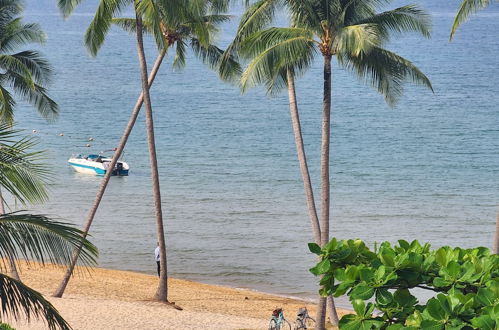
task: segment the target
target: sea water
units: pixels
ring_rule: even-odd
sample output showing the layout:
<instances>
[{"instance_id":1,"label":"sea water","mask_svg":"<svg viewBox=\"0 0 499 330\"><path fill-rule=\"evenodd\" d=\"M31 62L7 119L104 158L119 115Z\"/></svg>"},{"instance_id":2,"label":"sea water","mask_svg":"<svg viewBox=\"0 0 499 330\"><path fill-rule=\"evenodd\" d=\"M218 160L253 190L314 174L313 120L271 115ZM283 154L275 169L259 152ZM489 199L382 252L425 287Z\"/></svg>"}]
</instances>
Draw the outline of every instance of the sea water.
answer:
<instances>
[{"instance_id":1,"label":"sea water","mask_svg":"<svg viewBox=\"0 0 499 330\"><path fill-rule=\"evenodd\" d=\"M435 246L448 245L468 247L491 245L499 195L499 111L499 59L499 12L495 3L460 28L453 42L449 42L449 31L459 1L419 1L431 13L434 25L431 40L415 35L395 36L387 47L413 61L432 81L434 92L407 83L405 94L394 109L388 107L381 96L335 63L333 69L331 160L331 236L342 238L360 238L370 243L399 239L429 241ZM173 52L167 57L151 91L168 253L168 269L171 276L205 282L309 298L317 293L317 279L308 271L316 259L308 252L307 243L313 241L296 154L286 93L269 98L261 87L242 95L237 87L224 83L190 53L184 70L172 69ZM48 36L48 42L41 49L54 67L55 75L50 94L60 105L60 118L49 125L27 105L20 105L15 113L18 123L28 134L39 138L39 148L48 150L46 162L53 172L49 203L29 208L82 226L102 177L77 174L66 163L73 153L99 153L116 147L140 91L139 73L134 36L112 28L97 58L90 57L83 45L83 35L95 10L97 1L87 1L65 22L51 0L27 0L26 21L40 23ZM130 176L112 178L90 231L91 239L100 249L99 266L154 274L154 249L157 243L144 118L142 113L126 146L125 159L131 166ZM322 64L319 56L306 75L297 81L297 91L307 155L314 185L319 186L322 83ZM233 20L224 26L216 41L222 46L230 42L242 10L235 7ZM151 39L146 39L146 49L150 68L157 53ZM318 188L315 201L320 201Z\"/></svg>"}]
</instances>

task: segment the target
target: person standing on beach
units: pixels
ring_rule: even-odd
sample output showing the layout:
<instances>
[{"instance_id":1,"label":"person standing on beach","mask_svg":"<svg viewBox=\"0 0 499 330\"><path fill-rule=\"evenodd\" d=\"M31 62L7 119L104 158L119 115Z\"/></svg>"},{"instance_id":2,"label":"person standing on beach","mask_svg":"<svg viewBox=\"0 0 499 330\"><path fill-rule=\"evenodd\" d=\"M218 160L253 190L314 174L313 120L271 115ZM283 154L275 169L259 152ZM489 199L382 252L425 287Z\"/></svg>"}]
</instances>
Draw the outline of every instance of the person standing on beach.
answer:
<instances>
[{"instance_id":1,"label":"person standing on beach","mask_svg":"<svg viewBox=\"0 0 499 330\"><path fill-rule=\"evenodd\" d=\"M158 278L160 275L160 250L159 243L157 243L157 246L155 250L155 259L157 264L157 268Z\"/></svg>"}]
</instances>

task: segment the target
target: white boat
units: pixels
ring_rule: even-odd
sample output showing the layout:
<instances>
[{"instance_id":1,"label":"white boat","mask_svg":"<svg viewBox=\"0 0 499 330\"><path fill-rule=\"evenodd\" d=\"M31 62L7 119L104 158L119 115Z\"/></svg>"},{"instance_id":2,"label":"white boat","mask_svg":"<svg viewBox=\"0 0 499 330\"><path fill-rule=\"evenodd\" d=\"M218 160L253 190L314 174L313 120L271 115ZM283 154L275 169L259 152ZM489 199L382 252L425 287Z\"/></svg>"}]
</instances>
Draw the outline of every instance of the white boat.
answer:
<instances>
[{"instance_id":1,"label":"white boat","mask_svg":"<svg viewBox=\"0 0 499 330\"><path fill-rule=\"evenodd\" d=\"M75 171L82 173L98 175L104 175L107 171L112 160L112 158L100 155L95 154L91 154L85 157L81 155L71 157L68 161L69 165L72 166ZM112 175L123 176L127 176L129 171L129 166L126 162L122 161L118 161L114 167Z\"/></svg>"}]
</instances>

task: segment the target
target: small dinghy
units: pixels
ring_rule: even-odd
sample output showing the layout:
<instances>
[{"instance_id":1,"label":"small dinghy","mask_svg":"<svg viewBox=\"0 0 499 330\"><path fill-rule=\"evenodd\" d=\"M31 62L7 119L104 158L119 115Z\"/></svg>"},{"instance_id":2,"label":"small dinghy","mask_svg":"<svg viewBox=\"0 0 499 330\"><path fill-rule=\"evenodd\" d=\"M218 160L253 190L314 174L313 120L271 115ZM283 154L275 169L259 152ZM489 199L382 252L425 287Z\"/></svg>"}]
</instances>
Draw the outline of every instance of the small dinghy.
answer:
<instances>
[{"instance_id":1,"label":"small dinghy","mask_svg":"<svg viewBox=\"0 0 499 330\"><path fill-rule=\"evenodd\" d=\"M75 171L82 173L98 175L103 175L109 170L109 166L112 160L113 159L102 155L91 154L85 157L79 155L72 157L68 160L69 165L73 167ZM115 166L112 172L112 175L123 176L127 176L129 171L129 167L127 163L122 161L118 161Z\"/></svg>"}]
</instances>

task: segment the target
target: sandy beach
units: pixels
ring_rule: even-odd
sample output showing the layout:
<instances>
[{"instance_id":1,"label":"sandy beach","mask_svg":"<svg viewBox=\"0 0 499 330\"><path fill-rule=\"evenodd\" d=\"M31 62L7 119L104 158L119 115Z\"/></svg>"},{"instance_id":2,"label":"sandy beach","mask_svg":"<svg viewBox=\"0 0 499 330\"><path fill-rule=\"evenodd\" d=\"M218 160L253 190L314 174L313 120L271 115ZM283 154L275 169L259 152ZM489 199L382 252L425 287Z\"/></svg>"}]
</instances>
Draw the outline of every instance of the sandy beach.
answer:
<instances>
[{"instance_id":1,"label":"sandy beach","mask_svg":"<svg viewBox=\"0 0 499 330\"><path fill-rule=\"evenodd\" d=\"M169 283L169 300L181 307L181 311L153 300L157 282L156 276L138 273L97 268L92 268L89 273L81 272L71 280L63 298L54 298L50 297L63 275L63 269L53 266L41 267L37 264L21 264L21 277L24 283L44 294L74 329L211 329L267 329L272 311L277 307L282 307L286 317L292 324L300 307L306 306L314 316L316 307L310 302L241 289L236 289L176 279L171 279ZM47 329L43 321L18 322L9 321L17 330L28 329Z\"/></svg>"}]
</instances>

